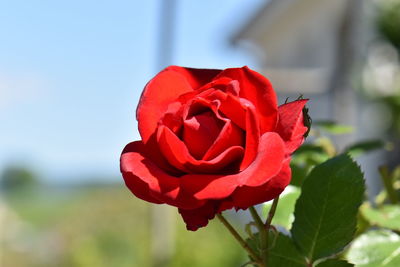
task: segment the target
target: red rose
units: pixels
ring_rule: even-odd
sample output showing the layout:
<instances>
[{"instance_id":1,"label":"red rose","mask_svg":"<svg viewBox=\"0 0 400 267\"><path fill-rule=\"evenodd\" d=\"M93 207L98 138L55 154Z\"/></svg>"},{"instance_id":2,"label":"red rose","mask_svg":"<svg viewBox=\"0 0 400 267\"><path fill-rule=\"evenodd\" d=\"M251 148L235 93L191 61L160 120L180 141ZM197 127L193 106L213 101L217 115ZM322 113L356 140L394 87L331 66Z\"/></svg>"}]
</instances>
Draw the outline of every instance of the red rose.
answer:
<instances>
[{"instance_id":1,"label":"red rose","mask_svg":"<svg viewBox=\"0 0 400 267\"><path fill-rule=\"evenodd\" d=\"M170 66L155 76L145 87L138 106L136 115L142 140L128 144L123 151L121 157L121 171L127 186L138 198L154 203L165 203L177 207L190 231L206 225L219 212L232 208L241 209L270 200L278 196L289 183L291 178L290 156L302 143L307 129L303 121L303 108L308 100L299 100L278 106L276 95L269 81L260 74L246 67L221 70L197 69Z\"/></svg>"}]
</instances>

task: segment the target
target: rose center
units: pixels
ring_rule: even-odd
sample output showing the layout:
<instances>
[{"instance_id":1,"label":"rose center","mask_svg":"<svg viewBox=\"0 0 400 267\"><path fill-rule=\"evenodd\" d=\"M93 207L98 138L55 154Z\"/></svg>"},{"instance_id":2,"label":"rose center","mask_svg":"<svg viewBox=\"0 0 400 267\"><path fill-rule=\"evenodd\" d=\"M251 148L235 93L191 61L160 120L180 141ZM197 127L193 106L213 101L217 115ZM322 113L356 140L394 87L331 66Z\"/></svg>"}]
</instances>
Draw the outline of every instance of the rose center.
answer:
<instances>
[{"instance_id":1,"label":"rose center","mask_svg":"<svg viewBox=\"0 0 400 267\"><path fill-rule=\"evenodd\" d=\"M182 137L189 151L195 158L200 159L202 158L209 148L214 142L218 136L221 130L224 125L224 121L218 119L213 112L208 110L196 115L191 116L184 120Z\"/></svg>"}]
</instances>

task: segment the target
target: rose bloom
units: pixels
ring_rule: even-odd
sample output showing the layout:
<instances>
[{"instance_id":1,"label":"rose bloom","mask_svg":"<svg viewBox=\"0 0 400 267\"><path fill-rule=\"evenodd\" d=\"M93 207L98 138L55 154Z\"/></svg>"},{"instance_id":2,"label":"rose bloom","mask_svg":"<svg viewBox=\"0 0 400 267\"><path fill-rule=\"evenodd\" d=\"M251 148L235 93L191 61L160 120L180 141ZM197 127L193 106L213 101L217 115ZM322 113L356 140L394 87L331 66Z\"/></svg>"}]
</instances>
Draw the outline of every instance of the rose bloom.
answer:
<instances>
[{"instance_id":1,"label":"rose bloom","mask_svg":"<svg viewBox=\"0 0 400 267\"><path fill-rule=\"evenodd\" d=\"M270 82L262 75L246 67L221 70L187 68L176 66L170 66L159 73L146 85L140 99L136 113L139 130L142 140L129 143L122 152L120 164L122 174L127 186L135 196L149 202L160 204L164 203L177 207L189 230L195 230L206 225L218 213L231 208L242 209L276 198L291 181L290 156L304 142L304 136L308 129L305 125L303 109L307 101L303 99L278 106L276 94Z\"/></svg>"}]
</instances>

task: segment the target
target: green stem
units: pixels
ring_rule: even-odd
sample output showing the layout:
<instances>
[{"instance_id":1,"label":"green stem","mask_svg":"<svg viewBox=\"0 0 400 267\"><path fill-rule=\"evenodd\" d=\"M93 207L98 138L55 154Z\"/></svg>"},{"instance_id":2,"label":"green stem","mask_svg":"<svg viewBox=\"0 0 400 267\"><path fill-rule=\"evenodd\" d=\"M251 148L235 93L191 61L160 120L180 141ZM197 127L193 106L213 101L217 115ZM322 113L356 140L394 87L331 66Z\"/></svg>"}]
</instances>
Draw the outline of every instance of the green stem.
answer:
<instances>
[{"instance_id":1,"label":"green stem","mask_svg":"<svg viewBox=\"0 0 400 267\"><path fill-rule=\"evenodd\" d=\"M262 259L251 249L247 243L239 234L233 227L222 215L223 214L217 214L217 217L229 231L239 243L253 259L254 260L255 260L257 265L261 267L267 267L262 263Z\"/></svg>"},{"instance_id":2,"label":"green stem","mask_svg":"<svg viewBox=\"0 0 400 267\"><path fill-rule=\"evenodd\" d=\"M392 176L389 171L387 166L383 166L379 168L379 170L383 183L384 186L387 193L387 195L391 203L394 204L398 203L399 201L397 194L393 186L393 181Z\"/></svg>"},{"instance_id":3,"label":"green stem","mask_svg":"<svg viewBox=\"0 0 400 267\"><path fill-rule=\"evenodd\" d=\"M266 249L264 253L265 260L266 259L268 259L268 250L270 249L268 245L269 235L270 230L271 226L271 223L277 207L279 199L279 196L274 199L270 209L268 215L265 225L266 239Z\"/></svg>"},{"instance_id":4,"label":"green stem","mask_svg":"<svg viewBox=\"0 0 400 267\"><path fill-rule=\"evenodd\" d=\"M263 231L261 230L264 229L264 222L263 224L262 220L259 215L255 208L252 205L251 207L250 205L249 210L256 224L256 228L257 227L259 231Z\"/></svg>"},{"instance_id":5,"label":"green stem","mask_svg":"<svg viewBox=\"0 0 400 267\"><path fill-rule=\"evenodd\" d=\"M252 206L248 208L250 212L258 229L259 233L260 241L260 249L262 260L263 261L266 266L267 264L267 254L268 240L268 236L266 231L265 226L263 222L255 208Z\"/></svg>"}]
</instances>

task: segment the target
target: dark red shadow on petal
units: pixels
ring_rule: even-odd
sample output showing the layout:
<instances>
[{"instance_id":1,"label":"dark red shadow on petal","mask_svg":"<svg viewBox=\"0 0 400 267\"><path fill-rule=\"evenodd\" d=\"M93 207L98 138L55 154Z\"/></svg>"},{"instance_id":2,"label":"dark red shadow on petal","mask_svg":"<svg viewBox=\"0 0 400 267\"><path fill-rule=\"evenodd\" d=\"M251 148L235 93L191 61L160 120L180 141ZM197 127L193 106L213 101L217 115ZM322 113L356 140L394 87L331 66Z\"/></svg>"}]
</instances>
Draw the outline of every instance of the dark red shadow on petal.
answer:
<instances>
[{"instance_id":1,"label":"dark red shadow on petal","mask_svg":"<svg viewBox=\"0 0 400 267\"><path fill-rule=\"evenodd\" d=\"M278 109L279 118L278 119L278 123L275 131L280 135L285 142L286 148L286 153L289 154L293 153L304 141L304 135L308 129L304 124L303 109L306 104L308 100L307 99L303 99L281 105Z\"/></svg>"},{"instance_id":2,"label":"dark red shadow on petal","mask_svg":"<svg viewBox=\"0 0 400 267\"><path fill-rule=\"evenodd\" d=\"M184 209L179 209L179 213L180 213L186 225L187 230L194 231L196 231L198 228L203 227L207 225L209 220L213 219L215 216L217 207L213 201L207 201L206 204L199 208L195 209L188 210Z\"/></svg>"},{"instance_id":3,"label":"dark red shadow on petal","mask_svg":"<svg viewBox=\"0 0 400 267\"><path fill-rule=\"evenodd\" d=\"M222 71L218 69L206 69L188 68L177 66L170 66L168 68L177 72L183 75L189 83L194 90L198 89L209 82Z\"/></svg>"},{"instance_id":4,"label":"dark red shadow on petal","mask_svg":"<svg viewBox=\"0 0 400 267\"><path fill-rule=\"evenodd\" d=\"M157 204L161 204L164 203L164 202L157 199L152 196L148 184L133 174L129 172L123 172L123 177L126 185L135 196L143 200L153 203Z\"/></svg>"},{"instance_id":5,"label":"dark red shadow on petal","mask_svg":"<svg viewBox=\"0 0 400 267\"><path fill-rule=\"evenodd\" d=\"M168 161L164 156L160 149L159 142L158 144L156 133L152 135L151 135L146 144L144 146L146 147L140 152L147 158L151 159L159 168L163 170L167 173L173 176L178 177L184 174L185 174L185 172L176 168L168 162Z\"/></svg>"},{"instance_id":6,"label":"dark red shadow on petal","mask_svg":"<svg viewBox=\"0 0 400 267\"><path fill-rule=\"evenodd\" d=\"M181 136L182 129L183 123L183 106L181 102L177 101L173 102L169 105L167 110L159 123L163 124L164 125L173 131L176 135Z\"/></svg>"},{"instance_id":7,"label":"dark red shadow on petal","mask_svg":"<svg viewBox=\"0 0 400 267\"><path fill-rule=\"evenodd\" d=\"M212 111L206 111L196 114L184 120L183 127L182 140L186 145L191 155L192 155L197 159L202 159L204 155L213 143L218 136L225 123L224 121L220 120L216 117Z\"/></svg>"},{"instance_id":8,"label":"dark red shadow on petal","mask_svg":"<svg viewBox=\"0 0 400 267\"><path fill-rule=\"evenodd\" d=\"M246 109L246 138L245 153L242 163L241 161L240 169L241 171L247 168L253 161L256 157L259 152L258 153L260 138L260 132L259 123L257 119L257 115L256 115L254 110L251 106Z\"/></svg>"},{"instance_id":9,"label":"dark red shadow on petal","mask_svg":"<svg viewBox=\"0 0 400 267\"><path fill-rule=\"evenodd\" d=\"M232 122L232 125L238 128L240 127L245 133L245 144L243 144L245 151L245 155L242 161L240 166L240 170L243 170L248 167L251 162L253 161L257 154L260 136L260 127L259 116L255 113L257 112L253 104L245 99L240 98L220 91L216 91L210 93L206 98L210 100L213 99L217 99L221 102L218 110ZM227 140L231 140L233 138L224 138ZM239 128L234 131L238 132Z\"/></svg>"},{"instance_id":10,"label":"dark red shadow on petal","mask_svg":"<svg viewBox=\"0 0 400 267\"><path fill-rule=\"evenodd\" d=\"M206 204L199 208L193 209L191 210L179 209L179 213L180 213L185 223L188 230L195 231L199 228L204 227L208 224L209 220L213 219L217 213L220 213L225 210L233 208L233 203L229 198L221 201L211 200L207 201Z\"/></svg>"},{"instance_id":11,"label":"dark red shadow on petal","mask_svg":"<svg viewBox=\"0 0 400 267\"><path fill-rule=\"evenodd\" d=\"M239 146L244 147L245 143L245 132L230 120L227 121L220 132L218 136L213 143L209 148L203 157L203 160L210 160L215 158L229 148L233 146Z\"/></svg>"}]
</instances>

